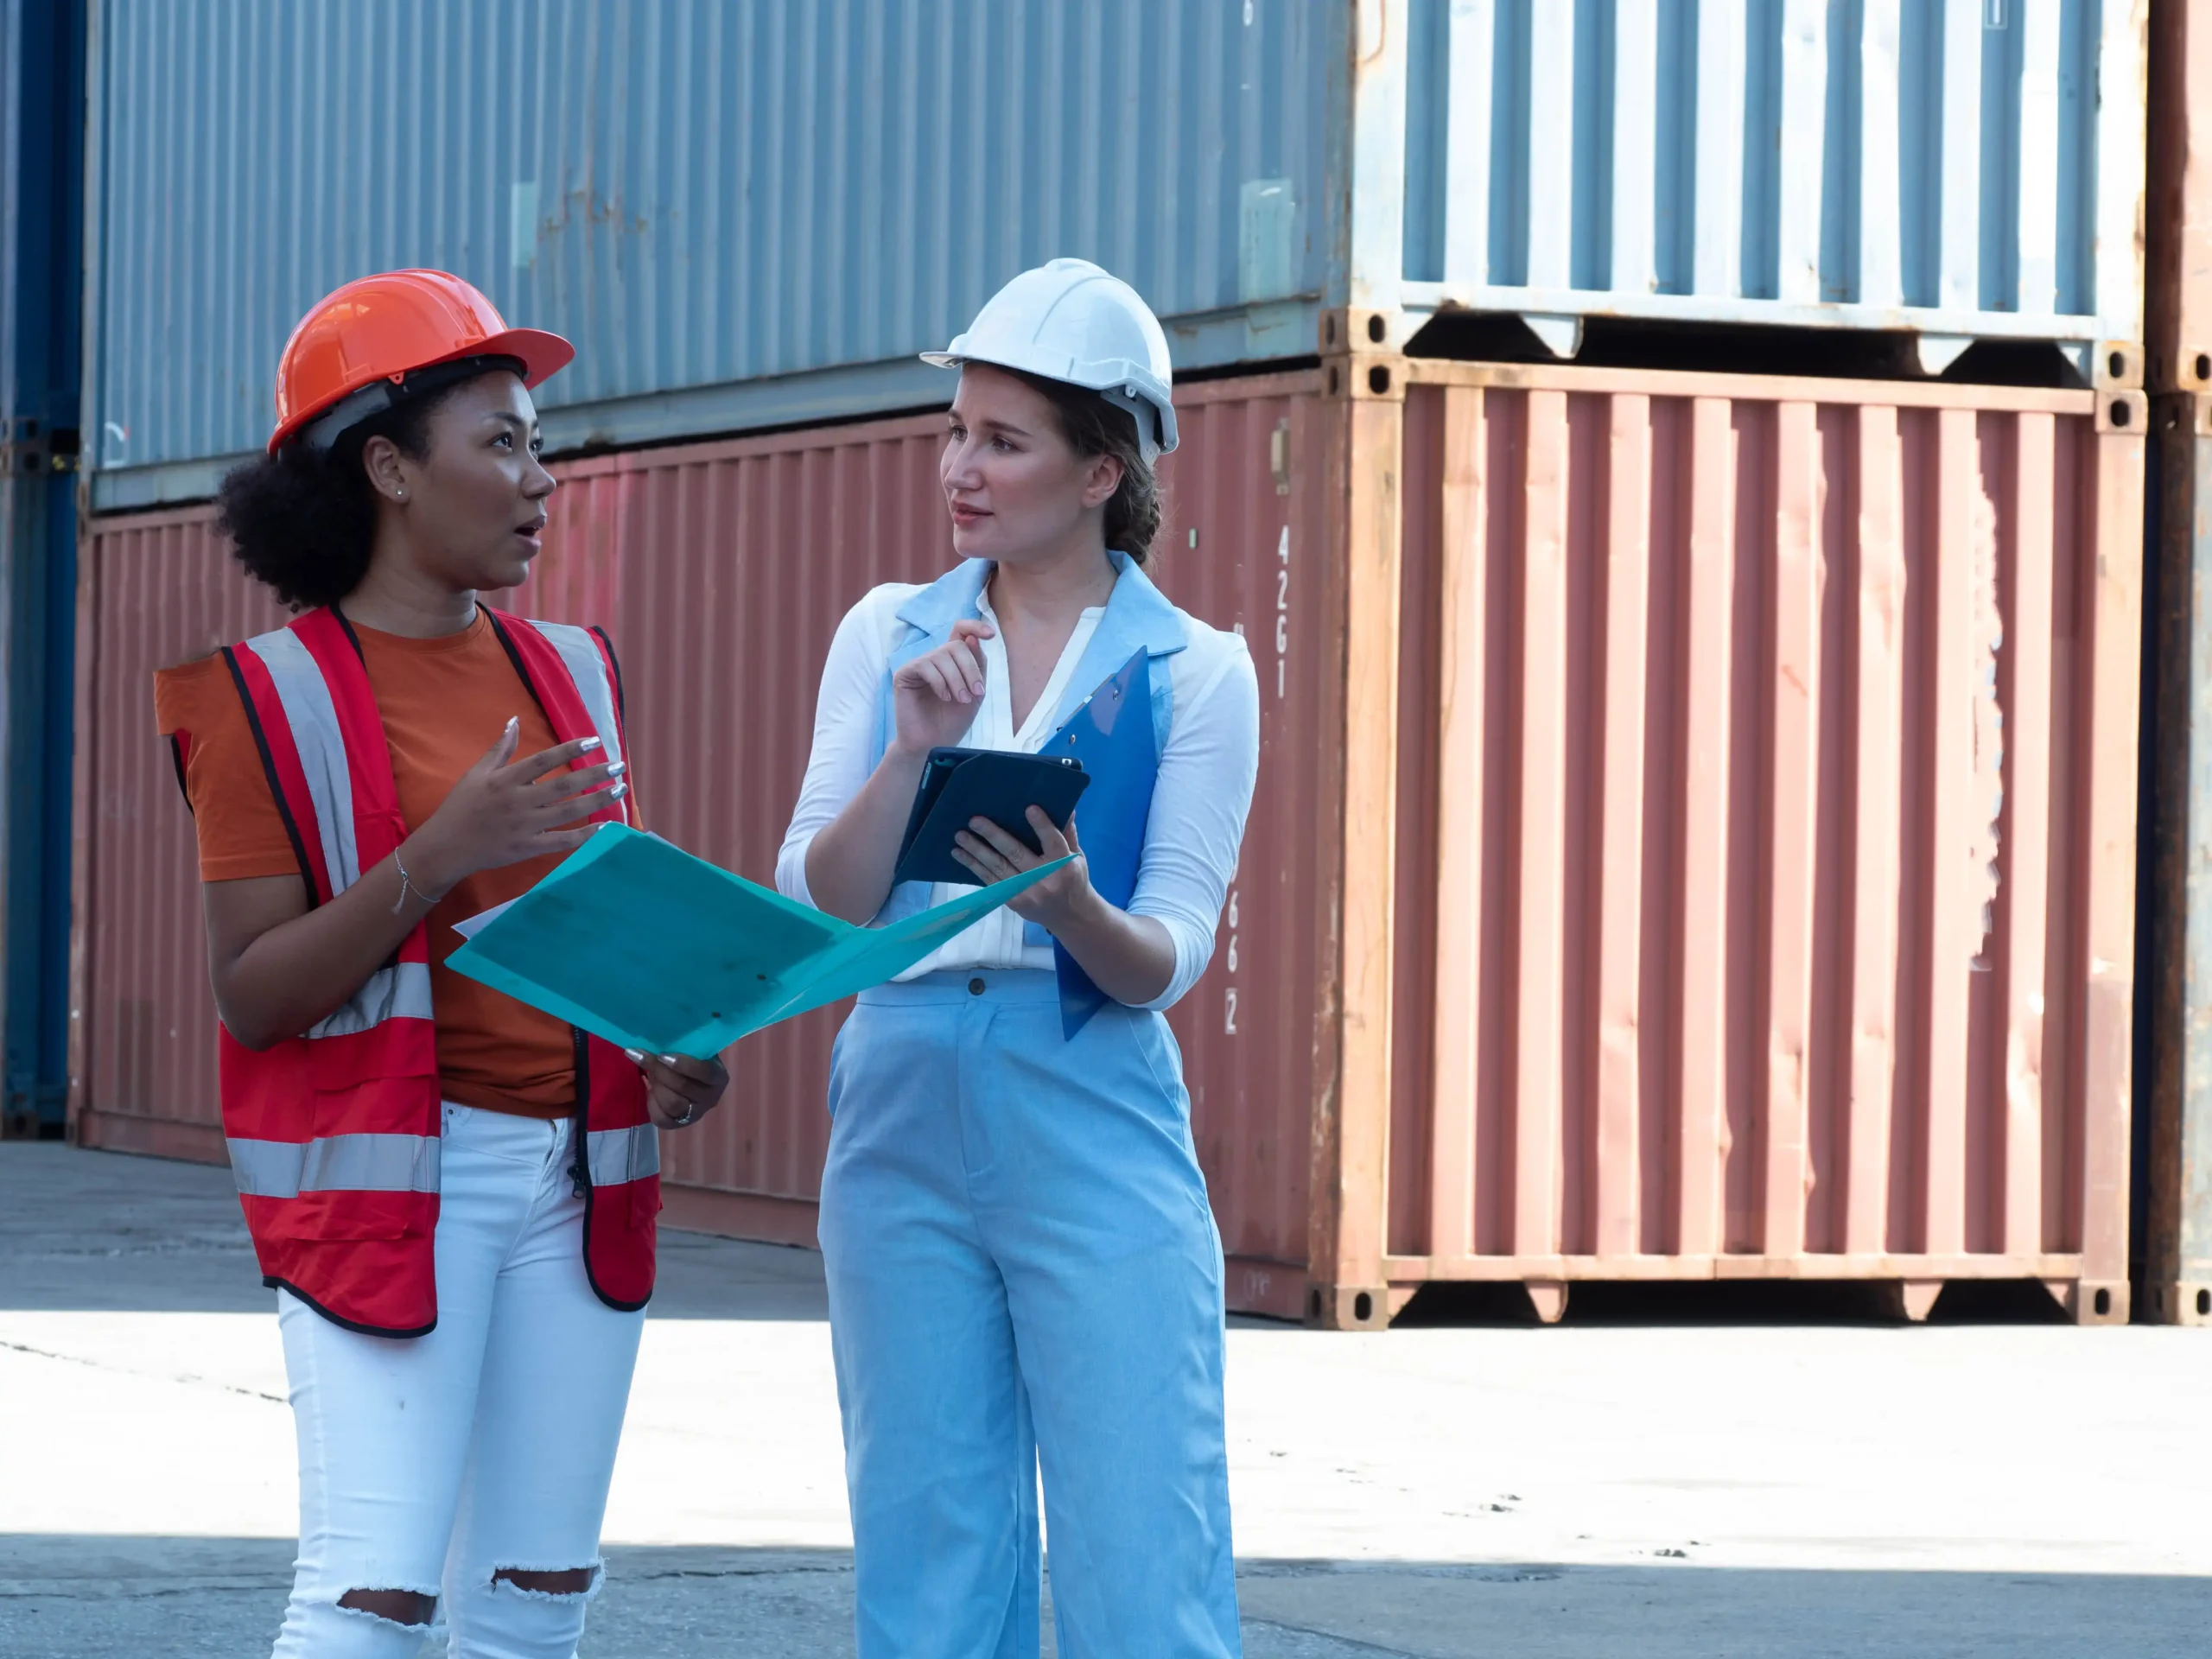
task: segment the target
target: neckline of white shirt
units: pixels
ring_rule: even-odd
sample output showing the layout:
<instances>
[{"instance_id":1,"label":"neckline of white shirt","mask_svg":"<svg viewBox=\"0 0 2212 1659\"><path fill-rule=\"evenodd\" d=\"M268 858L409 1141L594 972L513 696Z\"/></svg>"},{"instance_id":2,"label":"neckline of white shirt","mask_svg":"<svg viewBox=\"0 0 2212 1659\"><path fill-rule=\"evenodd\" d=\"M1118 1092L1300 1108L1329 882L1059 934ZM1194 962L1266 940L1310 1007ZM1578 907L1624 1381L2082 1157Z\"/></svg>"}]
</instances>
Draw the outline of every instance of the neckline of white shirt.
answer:
<instances>
[{"instance_id":1,"label":"neckline of white shirt","mask_svg":"<svg viewBox=\"0 0 2212 1659\"><path fill-rule=\"evenodd\" d=\"M992 637L982 643L993 665L986 691L986 706L995 701L1010 747L1033 753L1049 734L1045 728L1065 696L1067 683L1107 607L1104 604L1083 609L1053 669L1019 731L1014 728L1011 705L1010 671L996 614L988 600L988 584L976 594L977 612L995 626Z\"/></svg>"}]
</instances>

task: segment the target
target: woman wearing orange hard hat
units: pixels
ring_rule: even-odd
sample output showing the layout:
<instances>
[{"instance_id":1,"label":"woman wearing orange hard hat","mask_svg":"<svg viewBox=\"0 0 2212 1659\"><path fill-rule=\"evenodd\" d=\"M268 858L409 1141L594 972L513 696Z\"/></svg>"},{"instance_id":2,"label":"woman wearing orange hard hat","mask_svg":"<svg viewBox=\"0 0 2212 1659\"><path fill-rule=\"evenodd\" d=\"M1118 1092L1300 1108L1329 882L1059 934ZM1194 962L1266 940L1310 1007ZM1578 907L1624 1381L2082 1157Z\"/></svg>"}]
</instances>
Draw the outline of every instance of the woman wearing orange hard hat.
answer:
<instances>
[{"instance_id":1,"label":"woman wearing orange hard hat","mask_svg":"<svg viewBox=\"0 0 2212 1659\"><path fill-rule=\"evenodd\" d=\"M598 1535L653 1270L659 1131L696 1122L727 1086L719 1063L619 1050L448 969L456 923L519 895L603 822L634 823L619 669L603 632L495 615L478 595L519 584L537 554L554 480L542 465L532 389L574 357L558 335L506 327L486 296L456 276L403 270L347 283L309 310L282 354L269 453L225 478L219 520L245 569L300 614L289 626L156 677L156 708L195 822L219 1033L223 1128L264 1282L275 1288L300 1447L302 1545L277 1656L411 1656L442 1611L455 1655L572 1656L599 1576Z\"/></svg>"}]
</instances>

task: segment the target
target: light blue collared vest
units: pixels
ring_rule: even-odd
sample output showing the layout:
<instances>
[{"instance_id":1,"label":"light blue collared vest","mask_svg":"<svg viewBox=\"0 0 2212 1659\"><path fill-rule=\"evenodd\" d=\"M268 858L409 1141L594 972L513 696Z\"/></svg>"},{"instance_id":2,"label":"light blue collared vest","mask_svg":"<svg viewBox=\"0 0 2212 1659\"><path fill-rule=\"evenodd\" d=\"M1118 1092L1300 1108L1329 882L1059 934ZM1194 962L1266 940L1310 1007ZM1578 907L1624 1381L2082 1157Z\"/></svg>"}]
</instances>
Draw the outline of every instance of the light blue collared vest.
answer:
<instances>
[{"instance_id":1,"label":"light blue collared vest","mask_svg":"<svg viewBox=\"0 0 2212 1659\"><path fill-rule=\"evenodd\" d=\"M1151 794L1174 716L1172 676L1152 664L1185 648L1184 623L1173 607L1126 554L1109 552L1119 575L1106 608L1053 712L1056 730L1045 752L1074 753L1092 777L1076 816L1093 885L1109 903L1127 906L1141 868ZM890 642L870 766L881 760L893 730L893 677L899 667L946 642L957 621L980 619L978 600L993 567L987 560L967 560L909 599L896 613L904 632ZM1052 947L1058 969L1065 1036L1071 1037L1108 999L1042 926L1025 922L1025 944ZM930 886L912 881L894 886L874 921L880 925L918 912L930 903ZM1150 728L1118 720L1122 706L1148 702Z\"/></svg>"}]
</instances>

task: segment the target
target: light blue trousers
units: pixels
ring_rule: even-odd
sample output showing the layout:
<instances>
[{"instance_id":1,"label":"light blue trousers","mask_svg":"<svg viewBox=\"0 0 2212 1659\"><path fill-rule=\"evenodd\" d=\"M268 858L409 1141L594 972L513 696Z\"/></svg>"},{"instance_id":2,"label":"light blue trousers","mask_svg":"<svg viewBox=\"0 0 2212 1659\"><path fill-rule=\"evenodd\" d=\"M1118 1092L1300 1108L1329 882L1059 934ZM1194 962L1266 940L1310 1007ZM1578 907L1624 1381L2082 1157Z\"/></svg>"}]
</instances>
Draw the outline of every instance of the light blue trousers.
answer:
<instances>
[{"instance_id":1,"label":"light blue trousers","mask_svg":"<svg viewBox=\"0 0 2212 1659\"><path fill-rule=\"evenodd\" d=\"M867 992L838 1037L830 1092L834 1120L820 1211L856 1548L858 1648L864 1659L1029 1659L1039 1651L1038 1473L1041 1470L1059 1652L1068 1659L1216 1659L1239 1654L1223 1404L1224 1315L1221 1250L1192 1147L1179 1054L1163 1018L1111 1003L1065 1041L1053 976L1039 972L951 972Z\"/></svg>"}]
</instances>

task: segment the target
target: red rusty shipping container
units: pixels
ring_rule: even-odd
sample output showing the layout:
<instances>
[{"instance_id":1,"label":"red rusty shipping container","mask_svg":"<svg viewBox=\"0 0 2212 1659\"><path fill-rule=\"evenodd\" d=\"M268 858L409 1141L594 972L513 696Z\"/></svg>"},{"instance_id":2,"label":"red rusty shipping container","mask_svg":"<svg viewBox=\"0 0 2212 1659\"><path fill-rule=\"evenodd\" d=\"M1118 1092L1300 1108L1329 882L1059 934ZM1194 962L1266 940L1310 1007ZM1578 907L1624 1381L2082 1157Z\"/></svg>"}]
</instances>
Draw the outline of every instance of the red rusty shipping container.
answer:
<instances>
[{"instance_id":1,"label":"red rusty shipping container","mask_svg":"<svg viewBox=\"0 0 2212 1659\"><path fill-rule=\"evenodd\" d=\"M1405 591L1393 1097L1377 1275L1395 1301L1433 1279L1518 1279L1554 1318L1573 1280L1656 1277L1870 1277L1896 1282L1916 1315L1952 1277L2039 1276L2083 1319L2126 1319L2130 971L2144 395L1412 363L1404 427Z\"/></svg>"},{"instance_id":2,"label":"red rusty shipping container","mask_svg":"<svg viewBox=\"0 0 2212 1659\"><path fill-rule=\"evenodd\" d=\"M167 747L154 733L151 674L280 624L286 613L267 590L245 580L210 531L211 509L192 508L95 523L80 548L76 664L70 1024L70 1133L85 1144L221 1161L214 1003L209 986L194 837Z\"/></svg>"},{"instance_id":3,"label":"red rusty shipping container","mask_svg":"<svg viewBox=\"0 0 2212 1659\"><path fill-rule=\"evenodd\" d=\"M1554 1313L1574 1279L1771 1275L1885 1279L1916 1312L1948 1277L2039 1275L2088 1318L2124 1317L2127 1028L2142 396L1466 365L1340 353L1315 371L1187 386L1158 575L1172 596L1251 642L1263 699L1260 791L1212 969L1174 1015L1237 1307L1371 1328L1432 1279L1520 1280ZM651 822L706 856L765 879L803 769L817 668L837 617L873 582L931 575L948 557L934 487L935 418L916 417L565 463L545 559L519 607L607 622L625 654L642 802ZM95 524L83 560L75 1121L86 1141L219 1155L188 827L149 727L146 673L263 621L198 514ZM760 1237L810 1239L830 1012L740 1045L731 1108L670 1146L672 1221Z\"/></svg>"},{"instance_id":4,"label":"red rusty shipping container","mask_svg":"<svg viewBox=\"0 0 2212 1659\"><path fill-rule=\"evenodd\" d=\"M540 568L505 603L532 614L607 625L623 658L640 804L653 827L703 856L767 881L806 760L819 668L838 618L874 583L932 577L951 557L935 474L942 418L919 416L562 462ZM1318 1035L1330 1002L1340 773L1341 587L1322 543L1332 415L1311 372L1200 384L1178 397L1184 446L1166 465L1171 518L1153 569L1171 595L1201 616L1248 633L1262 681L1262 772L1244 857L1208 975L1173 1015L1189 1068L1198 1137L1242 1305L1294 1315L1306 1287L1309 1107L1331 1052ZM189 825L150 719L150 671L280 620L280 612L237 572L203 509L94 522L81 563L73 1118L82 1142L219 1160L213 1037ZM671 1223L786 1242L810 1243L823 1152L828 1046L841 1012L825 1009L733 1049L730 1108L666 1145Z\"/></svg>"}]
</instances>

